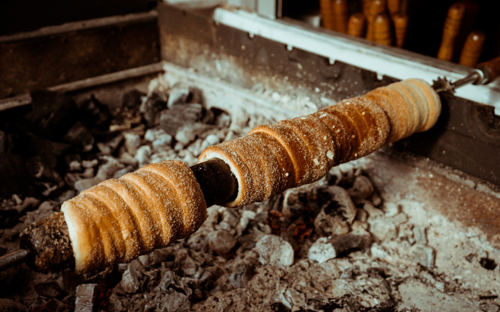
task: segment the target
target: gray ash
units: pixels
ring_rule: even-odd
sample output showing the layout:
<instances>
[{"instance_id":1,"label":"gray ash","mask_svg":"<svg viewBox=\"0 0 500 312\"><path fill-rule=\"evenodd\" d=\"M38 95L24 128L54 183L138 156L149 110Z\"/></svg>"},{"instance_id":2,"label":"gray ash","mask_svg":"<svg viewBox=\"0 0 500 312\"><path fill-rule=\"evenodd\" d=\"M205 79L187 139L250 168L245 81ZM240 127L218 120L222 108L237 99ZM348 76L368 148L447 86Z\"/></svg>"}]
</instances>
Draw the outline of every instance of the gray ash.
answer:
<instances>
[{"instance_id":1,"label":"gray ash","mask_svg":"<svg viewBox=\"0 0 500 312\"><path fill-rule=\"evenodd\" d=\"M324 179L314 184L288 191L268 201L236 209L213 206L208 209L208 218L201 228L190 237L126 263L109 268L92 276L78 276L70 270L46 274L31 272L24 266L0 272L1 308L16 306L19 311L70 311L86 309L97 311L350 311L451 311L498 310L500 282L499 270L500 252L482 240L429 210L406 190L387 188L368 172L372 164L361 161L334 167ZM254 125L274 122L262 116L239 112L231 114L206 102L200 90L174 82L166 84L164 78L151 82L149 90L132 90L124 96L121 106L105 109L95 101L106 102L98 97L82 96L71 109L85 109L91 118L79 124L87 139L79 143L65 142L67 150L55 154L56 164L39 161L47 170L37 178L36 171L28 172L31 193L5 197L0 207L10 219L0 222L5 228L0 230L0 253L15 250L21 238L23 247L38 251L40 259L33 259L39 270L59 269L63 265L73 265L67 231L55 231L53 225L62 221L61 212L51 216L45 225L19 238L19 234L33 223L58 210L62 202L107 178L117 178L146 164L169 159L180 159L192 166L204 147L243 135ZM20 211L28 195L35 196L38 202ZM166 125L166 121L184 116L190 123ZM14 150L9 140L2 149L9 153ZM7 137L13 136L12 128L4 129ZM209 90L222 93L214 99L223 98L224 90ZM54 189L43 196L38 188L45 191Z\"/></svg>"}]
</instances>

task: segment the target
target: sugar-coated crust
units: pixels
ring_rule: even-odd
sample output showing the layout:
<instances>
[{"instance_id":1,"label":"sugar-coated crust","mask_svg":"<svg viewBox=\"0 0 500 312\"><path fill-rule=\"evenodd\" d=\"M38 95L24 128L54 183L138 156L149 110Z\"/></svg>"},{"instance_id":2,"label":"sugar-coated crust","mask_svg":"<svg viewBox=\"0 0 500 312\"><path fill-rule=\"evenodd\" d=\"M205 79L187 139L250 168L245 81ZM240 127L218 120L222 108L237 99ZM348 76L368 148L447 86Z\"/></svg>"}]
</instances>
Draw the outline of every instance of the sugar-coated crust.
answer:
<instances>
[{"instance_id":1,"label":"sugar-coated crust","mask_svg":"<svg viewBox=\"0 0 500 312\"><path fill-rule=\"evenodd\" d=\"M414 85L418 87L420 91L424 94L427 99L428 109L428 116L426 124L423 127L421 131L426 131L433 127L437 121L441 112L441 108L442 106L440 98L436 91L425 81L420 79L407 79L406 82Z\"/></svg>"},{"instance_id":2,"label":"sugar-coated crust","mask_svg":"<svg viewBox=\"0 0 500 312\"><path fill-rule=\"evenodd\" d=\"M279 122L271 126L263 125L264 126L259 126L250 131L250 134L261 132L274 137L287 152L294 167L295 179L295 186L299 186L308 182L311 176L310 161L311 157L309 149L302 143L300 138L293 130L290 126Z\"/></svg>"},{"instance_id":3,"label":"sugar-coated crust","mask_svg":"<svg viewBox=\"0 0 500 312\"><path fill-rule=\"evenodd\" d=\"M268 147L256 134L245 136L245 141L253 147L257 151L258 155L256 158L258 161L259 166L263 169L264 173L264 196L260 201L268 199L275 195L280 193L282 188L282 173L280 169L280 164L276 156L271 149L271 147Z\"/></svg>"},{"instance_id":4,"label":"sugar-coated crust","mask_svg":"<svg viewBox=\"0 0 500 312\"><path fill-rule=\"evenodd\" d=\"M264 132L256 132L248 135L248 137L252 137L258 144L265 147L265 149L270 151L275 157L278 164L278 168L275 172L279 174L279 179L276 179L278 184L274 186L277 190L273 191L274 195L282 192L288 189L296 186L295 171L291 158L287 151L275 137Z\"/></svg>"},{"instance_id":5,"label":"sugar-coated crust","mask_svg":"<svg viewBox=\"0 0 500 312\"><path fill-rule=\"evenodd\" d=\"M414 133L418 130L420 125L419 115L419 111L417 105L416 100L411 92L404 86L398 82L387 86L387 87L396 91L405 99L402 104L407 110L410 114L410 118L408 120L408 127L409 131L405 137L409 136Z\"/></svg>"},{"instance_id":6,"label":"sugar-coated crust","mask_svg":"<svg viewBox=\"0 0 500 312\"><path fill-rule=\"evenodd\" d=\"M353 120L354 116L353 115L351 119L343 109L345 105L340 105L340 103L336 104L332 105L323 109L324 112L332 115L338 118L342 123L348 135L348 141L351 147L348 158L343 161L344 162L354 159L355 158L360 148L361 142L360 134L360 130L354 123L356 122Z\"/></svg>"},{"instance_id":7,"label":"sugar-coated crust","mask_svg":"<svg viewBox=\"0 0 500 312\"><path fill-rule=\"evenodd\" d=\"M184 231L179 234L183 237L189 236L192 234L201 226L206 219L207 216L206 205L204 197L200 187L191 169L184 163L180 161L165 161L163 162L146 166L141 169L143 171L157 174L162 177L170 183L170 185L175 186L175 191L178 195L174 197L178 200L182 206L183 227ZM157 189L157 195L161 190Z\"/></svg>"},{"instance_id":8,"label":"sugar-coated crust","mask_svg":"<svg viewBox=\"0 0 500 312\"><path fill-rule=\"evenodd\" d=\"M313 114L303 117L301 117L301 121L309 126L310 128L317 137L320 146L319 153L318 157L320 157L319 162L325 166L328 172L334 165L336 161L339 147L339 143L335 136L332 135L332 131L317 117ZM323 175L327 173L325 172Z\"/></svg>"},{"instance_id":9,"label":"sugar-coated crust","mask_svg":"<svg viewBox=\"0 0 500 312\"><path fill-rule=\"evenodd\" d=\"M63 203L62 209L72 245L75 259L75 272L80 273L91 272L113 264L130 261L142 254L150 252L156 248L164 247L173 240L187 237L197 229L206 218L206 204L201 190L192 171L181 161L166 161L159 164L148 165L134 173L130 173L120 179L108 180L82 193L73 199Z\"/></svg>"},{"instance_id":10,"label":"sugar-coated crust","mask_svg":"<svg viewBox=\"0 0 500 312\"><path fill-rule=\"evenodd\" d=\"M384 111L379 106L369 99L361 97L351 99L351 105L358 113L361 117L368 131L367 135L362 142L358 157L361 157L370 154L385 144L390 131L390 126L388 118Z\"/></svg>"},{"instance_id":11,"label":"sugar-coated crust","mask_svg":"<svg viewBox=\"0 0 500 312\"><path fill-rule=\"evenodd\" d=\"M308 179L302 182L305 184L316 181L323 177L330 168L330 164L331 162L327 156L328 151L330 151L332 160L335 152L330 132L327 128L322 127L322 123L320 121L316 127L310 122L306 122L308 117L314 119L314 117L307 116L280 121L284 124L292 128L295 133L301 138L301 146L305 146L309 151L310 158L308 158L308 167L311 173Z\"/></svg>"},{"instance_id":12,"label":"sugar-coated crust","mask_svg":"<svg viewBox=\"0 0 500 312\"><path fill-rule=\"evenodd\" d=\"M413 89L411 85L408 84L402 81L393 85L397 86L410 100L410 102L414 109L415 115L414 115L416 126L412 133L420 132L424 124L424 120L426 117L423 107L428 104L422 102L419 97L417 92Z\"/></svg>"},{"instance_id":13,"label":"sugar-coated crust","mask_svg":"<svg viewBox=\"0 0 500 312\"><path fill-rule=\"evenodd\" d=\"M429 116L429 105L428 100L425 94L421 91L420 87L412 83L405 81L400 82L407 87L412 93L416 99L419 108L420 118L420 125L416 132L422 132L424 128L428 122Z\"/></svg>"},{"instance_id":14,"label":"sugar-coated crust","mask_svg":"<svg viewBox=\"0 0 500 312\"><path fill-rule=\"evenodd\" d=\"M330 131L335 143L336 149L334 164L338 164L346 162L350 157L352 149L350 135L347 130L344 126L340 118L323 109L311 115L317 117Z\"/></svg>"},{"instance_id":15,"label":"sugar-coated crust","mask_svg":"<svg viewBox=\"0 0 500 312\"><path fill-rule=\"evenodd\" d=\"M261 160L261 155L255 147L248 142L246 137L228 141L221 144L222 145L227 145L231 149L238 154L250 172L250 176L252 181L251 188L246 191L246 199L250 202L254 202L263 201L265 198L265 182L266 178L265 169L263 166L263 160Z\"/></svg>"},{"instance_id":16,"label":"sugar-coated crust","mask_svg":"<svg viewBox=\"0 0 500 312\"><path fill-rule=\"evenodd\" d=\"M405 107L405 99L398 91L384 87L380 87L363 96L363 97L373 101L384 110L389 119L391 130L389 138L387 140L388 143L394 142L406 136L409 132L409 120L413 123L409 112Z\"/></svg>"}]
</instances>

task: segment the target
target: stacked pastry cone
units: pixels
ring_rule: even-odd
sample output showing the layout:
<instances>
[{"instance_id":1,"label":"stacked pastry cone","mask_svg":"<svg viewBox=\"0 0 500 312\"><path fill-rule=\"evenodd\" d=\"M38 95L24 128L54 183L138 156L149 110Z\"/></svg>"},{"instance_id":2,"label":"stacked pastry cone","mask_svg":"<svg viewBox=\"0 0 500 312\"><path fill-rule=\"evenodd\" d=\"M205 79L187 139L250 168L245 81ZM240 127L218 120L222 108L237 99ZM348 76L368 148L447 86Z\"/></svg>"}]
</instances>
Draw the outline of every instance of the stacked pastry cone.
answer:
<instances>
[{"instance_id":1,"label":"stacked pastry cone","mask_svg":"<svg viewBox=\"0 0 500 312\"><path fill-rule=\"evenodd\" d=\"M190 168L180 161L165 161L159 164L151 164L133 173L129 173L119 179L110 179L83 192L73 199L63 203L62 208L72 244L75 260L75 271L80 273L92 271L111 265L130 261L157 248L165 247L172 241L187 237L196 231L206 219L206 206L203 194Z\"/></svg>"},{"instance_id":2,"label":"stacked pastry cone","mask_svg":"<svg viewBox=\"0 0 500 312\"><path fill-rule=\"evenodd\" d=\"M200 155L199 162L217 158L221 159L229 165L239 184L237 197L225 206L230 207L240 207L251 203L265 200L289 188L306 184L319 180L332 167L338 164L362 157L373 152L388 142L394 142L415 133L430 129L436 122L441 110L441 105L439 97L429 84L422 80L411 79L393 84L386 87L378 88L364 96L346 100L307 116L281 121L271 126L257 126L245 137L229 141L216 146L209 147Z\"/></svg>"}]
</instances>

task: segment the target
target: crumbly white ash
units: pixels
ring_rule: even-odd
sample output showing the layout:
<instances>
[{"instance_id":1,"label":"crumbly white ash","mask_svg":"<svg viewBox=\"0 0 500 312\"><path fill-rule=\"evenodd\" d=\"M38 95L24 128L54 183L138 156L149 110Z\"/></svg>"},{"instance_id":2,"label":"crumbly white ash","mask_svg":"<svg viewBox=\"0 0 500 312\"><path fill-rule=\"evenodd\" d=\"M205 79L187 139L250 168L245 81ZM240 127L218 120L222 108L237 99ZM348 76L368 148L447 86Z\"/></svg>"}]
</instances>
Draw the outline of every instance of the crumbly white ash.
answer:
<instances>
[{"instance_id":1,"label":"crumbly white ash","mask_svg":"<svg viewBox=\"0 0 500 312\"><path fill-rule=\"evenodd\" d=\"M500 311L500 277L499 270L500 252L472 229L465 229L425 206L423 199L411 195L412 191L389 187L376 187L381 184L369 173L379 163L361 160L334 168L319 182L288 191L266 202L249 205L237 210L215 206L208 209L208 218L202 227L190 237L94 276L84 280L68 272L46 275L31 273L22 268L0 274L0 289L6 297L33 309L47 306L55 311L71 311L78 305L91 304L95 310L110 311L415 311ZM152 99L154 94L165 93L150 108L152 126L116 124L125 128L113 140L95 143L102 153L100 158L76 160L69 163L65 181L74 188L53 202L62 202L102 178L118 177L143 165L168 159L178 159L192 165L205 147L243 135L256 125L275 122L260 115L218 110L208 105L201 116L180 110L176 112L189 114L194 120L189 127L180 127L169 133L174 127L162 128L161 123L163 113L178 105L191 104L185 94L185 86L179 86L175 101L165 97L174 83L153 87L143 101ZM17 228L23 226L16 226L12 229L1 230L1 241L15 241ZM47 203L24 218L38 220L38 211L49 207L56 209ZM6 291L20 282L28 291ZM19 205L14 198L4 202L4 208ZM209 109L215 115L210 123L203 119ZM13 303L0 300L0 308ZM218 98L215 90L209 97ZM421 169L420 175L431 174Z\"/></svg>"}]
</instances>

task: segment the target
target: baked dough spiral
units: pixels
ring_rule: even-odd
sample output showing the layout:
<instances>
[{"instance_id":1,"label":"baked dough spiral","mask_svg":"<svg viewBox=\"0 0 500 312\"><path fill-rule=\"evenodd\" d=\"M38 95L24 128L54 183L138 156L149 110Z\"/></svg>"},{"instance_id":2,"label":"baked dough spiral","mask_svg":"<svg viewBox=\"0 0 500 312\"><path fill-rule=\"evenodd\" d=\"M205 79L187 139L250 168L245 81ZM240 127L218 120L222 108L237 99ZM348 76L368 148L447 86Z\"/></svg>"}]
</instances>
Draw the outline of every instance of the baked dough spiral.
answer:
<instances>
[{"instance_id":1,"label":"baked dough spiral","mask_svg":"<svg viewBox=\"0 0 500 312\"><path fill-rule=\"evenodd\" d=\"M133 173L126 174L122 178L107 180L83 192L76 197L63 203L61 210L67 223L75 259L75 271L80 274L118 263L130 261L157 248L164 247L175 240L187 237L197 230L206 218L206 205L202 191L191 169L182 162L171 160L156 164L150 164Z\"/></svg>"},{"instance_id":2,"label":"baked dough spiral","mask_svg":"<svg viewBox=\"0 0 500 312\"><path fill-rule=\"evenodd\" d=\"M363 96L345 100L307 116L280 121L270 126L259 126L250 131L247 136L206 148L198 159L200 163L217 157L228 164L239 183L238 193L235 199L224 205L228 207L240 207L251 203L265 200L287 189L314 182L324 176L333 166L368 155L387 143L395 142L414 133L429 130L436 122L442 109L439 97L429 84L420 79L410 79L384 87L378 88Z\"/></svg>"}]
</instances>

